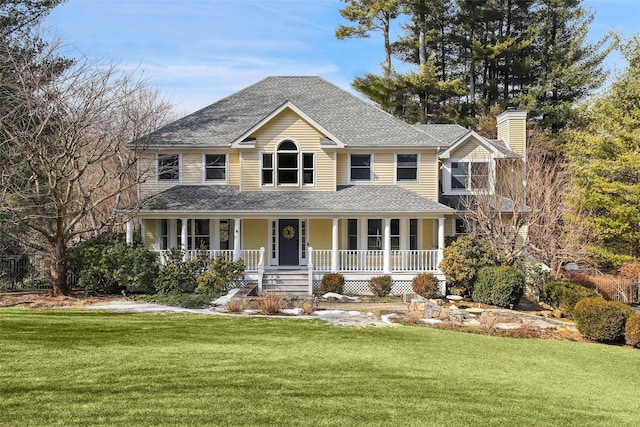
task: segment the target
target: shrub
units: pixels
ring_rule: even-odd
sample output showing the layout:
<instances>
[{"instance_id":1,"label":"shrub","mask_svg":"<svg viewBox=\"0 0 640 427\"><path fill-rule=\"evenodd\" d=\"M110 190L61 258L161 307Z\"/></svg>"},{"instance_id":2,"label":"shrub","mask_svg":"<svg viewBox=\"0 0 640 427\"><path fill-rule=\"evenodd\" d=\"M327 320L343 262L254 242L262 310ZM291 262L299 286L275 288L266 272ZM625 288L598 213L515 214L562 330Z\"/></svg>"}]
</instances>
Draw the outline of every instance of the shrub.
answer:
<instances>
[{"instance_id":1,"label":"shrub","mask_svg":"<svg viewBox=\"0 0 640 427\"><path fill-rule=\"evenodd\" d=\"M209 292L212 294L220 294L223 290L227 290L227 285L241 279L246 268L246 266L243 260L234 261L225 259L222 257L218 257L213 260L209 260L205 262L205 271L196 277L198 291L203 292Z\"/></svg>"},{"instance_id":2,"label":"shrub","mask_svg":"<svg viewBox=\"0 0 640 427\"><path fill-rule=\"evenodd\" d=\"M137 300L152 303L171 306L195 309L203 309L209 307L211 303L211 296L207 294L197 293L174 293L171 294L137 295L133 297Z\"/></svg>"},{"instance_id":3,"label":"shrub","mask_svg":"<svg viewBox=\"0 0 640 427\"><path fill-rule=\"evenodd\" d=\"M640 262L631 262L623 265L620 269L619 274L622 278L636 282L640 282Z\"/></svg>"},{"instance_id":4,"label":"shrub","mask_svg":"<svg viewBox=\"0 0 640 427\"><path fill-rule=\"evenodd\" d=\"M267 292L263 292L261 296L258 300L258 310L263 314L268 315L277 314L282 310L283 306L283 298L279 296L271 294Z\"/></svg>"},{"instance_id":5,"label":"shrub","mask_svg":"<svg viewBox=\"0 0 640 427\"><path fill-rule=\"evenodd\" d=\"M430 273L421 273L414 277L412 281L412 288L415 293L423 297L428 298L433 298L439 295L438 283L439 282L436 276Z\"/></svg>"},{"instance_id":6,"label":"shrub","mask_svg":"<svg viewBox=\"0 0 640 427\"><path fill-rule=\"evenodd\" d=\"M532 266L527 267L526 272L526 289L529 295L535 299L536 301L540 301L543 295L544 285L549 282L552 281L552 277L550 273L542 268L541 264L537 264Z\"/></svg>"},{"instance_id":7,"label":"shrub","mask_svg":"<svg viewBox=\"0 0 640 427\"><path fill-rule=\"evenodd\" d=\"M625 331L625 339L627 344L634 347L640 347L640 313L632 313L628 318L626 322Z\"/></svg>"},{"instance_id":8,"label":"shrub","mask_svg":"<svg viewBox=\"0 0 640 427\"><path fill-rule=\"evenodd\" d=\"M160 273L156 282L156 290L162 294L193 293L197 286L197 279L203 270L203 260L198 258L191 260L184 261L182 250L174 248L169 251L167 259Z\"/></svg>"},{"instance_id":9,"label":"shrub","mask_svg":"<svg viewBox=\"0 0 640 427\"><path fill-rule=\"evenodd\" d=\"M634 313L633 309L623 303L607 301L601 298L583 298L575 305L574 314L577 328L581 334L588 338L598 341L607 342L615 342L623 340L625 333L625 326L628 318Z\"/></svg>"},{"instance_id":10,"label":"shrub","mask_svg":"<svg viewBox=\"0 0 640 427\"><path fill-rule=\"evenodd\" d=\"M68 257L69 270L77 276L77 286L89 291L104 293L117 293L124 289L131 288L137 288L149 293L154 292L154 282L158 275L159 268L156 254L139 245L130 246L113 236L102 235L87 240L70 249Z\"/></svg>"},{"instance_id":11,"label":"shrub","mask_svg":"<svg viewBox=\"0 0 640 427\"><path fill-rule=\"evenodd\" d=\"M522 296L525 284L525 278L522 272L515 268L504 266L498 267L485 267L479 270L474 286L472 297L474 301L495 305L501 307L508 307L513 304L516 305Z\"/></svg>"},{"instance_id":12,"label":"shrub","mask_svg":"<svg viewBox=\"0 0 640 427\"><path fill-rule=\"evenodd\" d=\"M369 280L369 287L373 294L379 297L383 297L388 295L391 291L392 285L392 280L390 275L386 275L384 276L378 276L374 277Z\"/></svg>"},{"instance_id":13,"label":"shrub","mask_svg":"<svg viewBox=\"0 0 640 427\"><path fill-rule=\"evenodd\" d=\"M244 308L244 304L243 301L237 298L231 298L225 306L225 310L230 313L238 313L243 312Z\"/></svg>"},{"instance_id":14,"label":"shrub","mask_svg":"<svg viewBox=\"0 0 640 427\"><path fill-rule=\"evenodd\" d=\"M324 294L332 292L333 293L341 294L343 291L345 281L343 275L339 273L330 273L324 275L321 281L320 288L321 293Z\"/></svg>"},{"instance_id":15,"label":"shrub","mask_svg":"<svg viewBox=\"0 0 640 427\"><path fill-rule=\"evenodd\" d=\"M442 260L439 267L445 275L447 283L450 287L462 288L462 293L467 294L472 292L474 280L478 270L483 267L496 265L497 256L487 243L477 239L473 236L469 235L465 235L452 242L449 246L445 247Z\"/></svg>"},{"instance_id":16,"label":"shrub","mask_svg":"<svg viewBox=\"0 0 640 427\"><path fill-rule=\"evenodd\" d=\"M544 285L543 292L544 300L554 307L560 310L564 316L573 317L574 308L577 302L584 298L597 298L602 296L597 291L566 281L553 281Z\"/></svg>"}]
</instances>

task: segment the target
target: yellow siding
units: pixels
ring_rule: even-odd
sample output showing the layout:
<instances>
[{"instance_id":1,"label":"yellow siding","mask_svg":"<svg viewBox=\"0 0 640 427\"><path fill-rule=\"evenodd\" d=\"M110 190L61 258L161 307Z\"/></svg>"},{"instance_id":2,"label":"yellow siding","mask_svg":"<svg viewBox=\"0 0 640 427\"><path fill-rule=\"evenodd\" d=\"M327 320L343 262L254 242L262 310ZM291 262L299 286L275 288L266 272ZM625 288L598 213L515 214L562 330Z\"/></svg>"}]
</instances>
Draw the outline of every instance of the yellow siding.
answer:
<instances>
[{"instance_id":1,"label":"yellow siding","mask_svg":"<svg viewBox=\"0 0 640 427\"><path fill-rule=\"evenodd\" d=\"M228 177L229 185L240 186L240 162L239 153L233 152L228 154Z\"/></svg>"},{"instance_id":2,"label":"yellow siding","mask_svg":"<svg viewBox=\"0 0 640 427\"><path fill-rule=\"evenodd\" d=\"M241 191L257 191L260 187L260 169L259 152L257 151L242 151L240 154L240 159L242 175L241 180Z\"/></svg>"},{"instance_id":3,"label":"yellow siding","mask_svg":"<svg viewBox=\"0 0 640 427\"><path fill-rule=\"evenodd\" d=\"M449 216L448 216L446 217L445 218L445 236L452 236L453 234L453 217Z\"/></svg>"},{"instance_id":4,"label":"yellow siding","mask_svg":"<svg viewBox=\"0 0 640 427\"><path fill-rule=\"evenodd\" d=\"M434 227L436 227L437 221L430 219L424 219L423 222L423 249L427 250L433 248L437 248L437 242L434 242Z\"/></svg>"},{"instance_id":5,"label":"yellow siding","mask_svg":"<svg viewBox=\"0 0 640 427\"><path fill-rule=\"evenodd\" d=\"M373 169L374 173L374 182L379 185L393 185L395 182L395 155L391 152L376 152L373 159L374 163Z\"/></svg>"},{"instance_id":6,"label":"yellow siding","mask_svg":"<svg viewBox=\"0 0 640 427\"><path fill-rule=\"evenodd\" d=\"M348 170L347 172L348 164L348 153L337 153L337 174L336 172L337 179L337 185L348 185Z\"/></svg>"},{"instance_id":7,"label":"yellow siding","mask_svg":"<svg viewBox=\"0 0 640 427\"><path fill-rule=\"evenodd\" d=\"M320 140L323 136L316 129L290 109L285 109L262 127L251 136L256 138L256 146L254 150L242 153L242 191L250 191L259 189L268 190L286 191L290 190L331 191L335 190L333 149L326 151L320 146ZM316 170L315 187L260 187L260 171L259 152L264 151L273 152L281 141L287 139L293 140L298 144L303 152L314 152L316 156Z\"/></svg>"},{"instance_id":8,"label":"yellow siding","mask_svg":"<svg viewBox=\"0 0 640 427\"><path fill-rule=\"evenodd\" d=\"M458 159L464 159L468 158L473 159L490 159L490 154L487 150L480 146L474 141L471 140L466 142L459 147L451 154L451 158Z\"/></svg>"},{"instance_id":9,"label":"yellow siding","mask_svg":"<svg viewBox=\"0 0 640 427\"><path fill-rule=\"evenodd\" d=\"M200 152L194 153L191 152L182 154L182 185L198 185L203 183L203 174L202 153Z\"/></svg>"},{"instance_id":10,"label":"yellow siding","mask_svg":"<svg viewBox=\"0 0 640 427\"><path fill-rule=\"evenodd\" d=\"M331 219L311 219L308 221L309 245L315 249L329 250L332 246L332 229L333 225Z\"/></svg>"},{"instance_id":11,"label":"yellow siding","mask_svg":"<svg viewBox=\"0 0 640 427\"><path fill-rule=\"evenodd\" d=\"M419 178L419 182L398 182L398 185L408 189L433 200L438 200L438 176L439 170L434 151L420 153Z\"/></svg>"},{"instance_id":12,"label":"yellow siding","mask_svg":"<svg viewBox=\"0 0 640 427\"><path fill-rule=\"evenodd\" d=\"M526 150L526 114L518 114L523 112L507 112L508 116L503 116L504 119L497 125L498 139L502 139L511 149L521 155L524 155ZM499 115L498 120L502 119Z\"/></svg>"},{"instance_id":13,"label":"yellow siding","mask_svg":"<svg viewBox=\"0 0 640 427\"><path fill-rule=\"evenodd\" d=\"M144 219L144 247L150 250L155 250L156 238L156 220L152 219Z\"/></svg>"},{"instance_id":14,"label":"yellow siding","mask_svg":"<svg viewBox=\"0 0 640 427\"><path fill-rule=\"evenodd\" d=\"M511 138L508 142L512 150L524 156L525 149L526 131L526 120L514 120L511 124L510 134Z\"/></svg>"},{"instance_id":15,"label":"yellow siding","mask_svg":"<svg viewBox=\"0 0 640 427\"><path fill-rule=\"evenodd\" d=\"M260 249L261 247L268 248L268 220L264 219L247 219L241 221L242 240L243 242L242 247L245 249Z\"/></svg>"}]
</instances>

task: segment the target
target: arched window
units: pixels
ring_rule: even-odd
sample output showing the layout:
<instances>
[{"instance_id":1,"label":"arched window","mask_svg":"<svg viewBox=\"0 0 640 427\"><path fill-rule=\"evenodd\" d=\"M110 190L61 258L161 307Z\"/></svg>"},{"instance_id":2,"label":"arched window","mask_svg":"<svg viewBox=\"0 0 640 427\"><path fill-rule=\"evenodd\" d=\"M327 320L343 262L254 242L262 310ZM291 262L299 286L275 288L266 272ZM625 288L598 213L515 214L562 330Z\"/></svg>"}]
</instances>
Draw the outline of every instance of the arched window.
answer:
<instances>
[{"instance_id":1,"label":"arched window","mask_svg":"<svg viewBox=\"0 0 640 427\"><path fill-rule=\"evenodd\" d=\"M299 155L298 148L294 142L289 140L285 140L279 144L277 151L277 164L278 170L277 172L278 184L290 184L297 185L299 177Z\"/></svg>"}]
</instances>

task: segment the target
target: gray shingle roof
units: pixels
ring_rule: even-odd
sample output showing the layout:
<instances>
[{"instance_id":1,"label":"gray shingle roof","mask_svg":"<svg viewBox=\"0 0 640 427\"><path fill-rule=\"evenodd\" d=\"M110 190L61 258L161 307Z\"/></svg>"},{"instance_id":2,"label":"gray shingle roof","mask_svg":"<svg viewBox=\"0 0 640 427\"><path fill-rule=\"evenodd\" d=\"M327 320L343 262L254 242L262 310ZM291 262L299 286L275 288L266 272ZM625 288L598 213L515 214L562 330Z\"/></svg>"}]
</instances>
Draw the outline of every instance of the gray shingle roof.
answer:
<instances>
[{"instance_id":1,"label":"gray shingle roof","mask_svg":"<svg viewBox=\"0 0 640 427\"><path fill-rule=\"evenodd\" d=\"M471 195L470 196L450 195L443 195L441 198L441 202L459 211L463 211L470 207L474 209L477 203L476 197ZM493 195L489 200L494 210L496 210L496 206L503 213L514 213L514 203L511 199L498 195ZM530 212L531 208L525 205L526 206L517 206L523 212Z\"/></svg>"},{"instance_id":2,"label":"gray shingle roof","mask_svg":"<svg viewBox=\"0 0 640 427\"><path fill-rule=\"evenodd\" d=\"M455 142L463 136L472 131L457 124L424 124L416 126L418 129L426 133L436 140L440 141L442 146L447 146Z\"/></svg>"},{"instance_id":3,"label":"gray shingle roof","mask_svg":"<svg viewBox=\"0 0 640 427\"><path fill-rule=\"evenodd\" d=\"M176 186L159 193L143 205L141 210L144 214L159 211L164 213L188 211L192 213L196 212L219 213L233 212L240 213L305 213L310 214L351 213L355 214L397 212L422 214L435 213L452 213L453 209L398 186L379 186L367 185L338 187L336 192L326 191L258 191L240 192L237 186L220 186L202 185L200 186Z\"/></svg>"},{"instance_id":4,"label":"gray shingle roof","mask_svg":"<svg viewBox=\"0 0 640 427\"><path fill-rule=\"evenodd\" d=\"M501 140L487 139L488 142L506 157L509 158L521 158L521 156L517 153L509 148L503 140Z\"/></svg>"},{"instance_id":5,"label":"gray shingle roof","mask_svg":"<svg viewBox=\"0 0 640 427\"><path fill-rule=\"evenodd\" d=\"M440 141L359 98L319 77L307 76L292 76L290 77L268 77L219 101L159 129L150 134L146 143L152 146L227 146L234 141L288 101L294 105L347 146L417 146L436 147L444 145Z\"/></svg>"}]
</instances>

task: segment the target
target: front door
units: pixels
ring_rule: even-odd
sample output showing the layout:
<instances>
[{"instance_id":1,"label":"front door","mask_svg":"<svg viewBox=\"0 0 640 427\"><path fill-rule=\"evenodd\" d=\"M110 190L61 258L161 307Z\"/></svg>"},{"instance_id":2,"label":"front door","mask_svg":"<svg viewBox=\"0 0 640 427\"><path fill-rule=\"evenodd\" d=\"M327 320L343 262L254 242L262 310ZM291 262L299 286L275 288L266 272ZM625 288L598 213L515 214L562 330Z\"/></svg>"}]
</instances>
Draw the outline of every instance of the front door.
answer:
<instances>
[{"instance_id":1,"label":"front door","mask_svg":"<svg viewBox=\"0 0 640 427\"><path fill-rule=\"evenodd\" d=\"M299 265L299 242L299 234L298 219L281 219L279 222L279 265Z\"/></svg>"}]
</instances>

